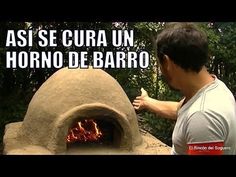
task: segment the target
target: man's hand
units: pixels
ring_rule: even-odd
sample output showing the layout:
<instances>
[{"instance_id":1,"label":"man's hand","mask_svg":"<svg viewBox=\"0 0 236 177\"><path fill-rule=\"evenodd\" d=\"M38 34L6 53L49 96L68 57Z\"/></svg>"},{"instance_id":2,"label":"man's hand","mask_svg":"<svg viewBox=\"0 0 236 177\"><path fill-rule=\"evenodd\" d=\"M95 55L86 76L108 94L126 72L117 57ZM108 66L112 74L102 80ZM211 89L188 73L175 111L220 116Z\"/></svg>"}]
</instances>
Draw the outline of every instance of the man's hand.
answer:
<instances>
[{"instance_id":1,"label":"man's hand","mask_svg":"<svg viewBox=\"0 0 236 177\"><path fill-rule=\"evenodd\" d=\"M141 90L141 96L137 96L136 98L133 102L134 109L139 110L145 109L158 115L162 117L163 117L175 120L177 119L177 111L180 104L179 102L167 101L160 101L156 99L154 99L148 96L148 94L142 87Z\"/></svg>"},{"instance_id":2,"label":"man's hand","mask_svg":"<svg viewBox=\"0 0 236 177\"><path fill-rule=\"evenodd\" d=\"M133 102L134 109L138 110L142 110L142 109L146 108L145 102L146 103L149 97L147 92L142 88L141 89L141 96L137 96Z\"/></svg>"}]
</instances>

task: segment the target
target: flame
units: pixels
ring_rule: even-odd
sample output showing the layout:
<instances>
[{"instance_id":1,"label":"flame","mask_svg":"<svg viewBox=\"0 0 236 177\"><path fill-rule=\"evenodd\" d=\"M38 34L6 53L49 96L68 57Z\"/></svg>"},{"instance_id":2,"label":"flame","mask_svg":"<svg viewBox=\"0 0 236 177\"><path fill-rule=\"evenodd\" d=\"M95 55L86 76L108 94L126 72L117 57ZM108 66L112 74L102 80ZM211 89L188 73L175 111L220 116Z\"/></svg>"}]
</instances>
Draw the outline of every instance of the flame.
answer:
<instances>
[{"instance_id":1,"label":"flame","mask_svg":"<svg viewBox=\"0 0 236 177\"><path fill-rule=\"evenodd\" d=\"M68 143L75 142L94 142L99 140L102 135L102 133L99 129L96 123L93 119L87 119L76 123L69 131L69 133L66 139Z\"/></svg>"}]
</instances>

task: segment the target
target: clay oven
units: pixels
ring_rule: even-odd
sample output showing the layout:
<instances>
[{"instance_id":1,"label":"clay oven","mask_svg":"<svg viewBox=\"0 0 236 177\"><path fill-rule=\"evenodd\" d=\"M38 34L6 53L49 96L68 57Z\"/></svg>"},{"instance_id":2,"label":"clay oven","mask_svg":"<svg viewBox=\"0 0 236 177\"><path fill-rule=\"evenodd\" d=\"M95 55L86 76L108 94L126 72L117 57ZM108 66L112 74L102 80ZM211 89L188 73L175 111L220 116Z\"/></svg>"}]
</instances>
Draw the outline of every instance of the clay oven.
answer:
<instances>
[{"instance_id":1,"label":"clay oven","mask_svg":"<svg viewBox=\"0 0 236 177\"><path fill-rule=\"evenodd\" d=\"M166 148L165 154L169 152L169 148L158 140L146 133L145 134L139 130L136 114L126 94L116 80L104 71L99 69L73 69L63 68L52 75L39 89L33 97L28 107L28 109L23 121L6 125L4 140L4 154L111 154L124 153L147 154L158 154L158 147L162 146ZM150 144L154 145L151 148Z\"/></svg>"}]
</instances>

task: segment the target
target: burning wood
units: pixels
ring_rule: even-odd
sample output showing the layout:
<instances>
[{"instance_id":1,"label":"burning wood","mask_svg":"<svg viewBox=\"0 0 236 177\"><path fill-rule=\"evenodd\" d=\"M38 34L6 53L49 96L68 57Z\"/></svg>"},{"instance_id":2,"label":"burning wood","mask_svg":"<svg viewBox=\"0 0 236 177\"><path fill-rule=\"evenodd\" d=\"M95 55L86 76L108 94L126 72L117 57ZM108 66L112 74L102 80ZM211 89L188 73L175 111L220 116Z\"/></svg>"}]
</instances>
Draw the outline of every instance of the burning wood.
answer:
<instances>
[{"instance_id":1,"label":"burning wood","mask_svg":"<svg viewBox=\"0 0 236 177\"><path fill-rule=\"evenodd\" d=\"M66 139L68 143L79 142L95 142L99 140L102 136L103 135L96 123L93 119L87 119L76 123L69 131L69 133Z\"/></svg>"}]
</instances>

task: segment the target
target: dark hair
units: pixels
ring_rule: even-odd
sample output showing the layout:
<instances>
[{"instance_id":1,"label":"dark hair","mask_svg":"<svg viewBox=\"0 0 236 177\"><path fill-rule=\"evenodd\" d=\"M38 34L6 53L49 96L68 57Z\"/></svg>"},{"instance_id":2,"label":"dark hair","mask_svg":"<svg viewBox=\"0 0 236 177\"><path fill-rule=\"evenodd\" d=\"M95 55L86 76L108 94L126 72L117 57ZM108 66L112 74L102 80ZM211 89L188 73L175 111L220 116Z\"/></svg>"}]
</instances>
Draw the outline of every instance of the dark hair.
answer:
<instances>
[{"instance_id":1,"label":"dark hair","mask_svg":"<svg viewBox=\"0 0 236 177\"><path fill-rule=\"evenodd\" d=\"M208 59L208 42L206 34L195 26L193 23L167 23L167 28L162 31L158 36L157 41L157 48L158 58L162 64L164 59L163 56L168 55L173 62L178 65L182 68L186 70L191 70L197 72L199 72L206 63Z\"/></svg>"}]
</instances>

